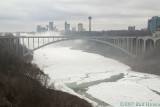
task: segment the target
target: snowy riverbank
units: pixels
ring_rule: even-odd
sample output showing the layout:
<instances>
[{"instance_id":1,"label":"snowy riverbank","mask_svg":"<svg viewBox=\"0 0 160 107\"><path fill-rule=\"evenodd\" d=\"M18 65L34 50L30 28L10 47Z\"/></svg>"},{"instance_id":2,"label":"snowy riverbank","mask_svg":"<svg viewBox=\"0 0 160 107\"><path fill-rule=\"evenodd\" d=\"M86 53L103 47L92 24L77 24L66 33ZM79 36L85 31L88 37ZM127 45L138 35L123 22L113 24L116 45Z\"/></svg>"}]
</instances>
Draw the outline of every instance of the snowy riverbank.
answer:
<instances>
[{"instance_id":1,"label":"snowy riverbank","mask_svg":"<svg viewBox=\"0 0 160 107\"><path fill-rule=\"evenodd\" d=\"M132 72L128 66L112 59L108 58L95 54L79 51L81 50L73 50L69 48L65 47L55 47L55 45L50 45L52 46L45 47L41 49L36 51L34 55L34 63L38 64L40 68L42 68L46 74L47 73L50 77L51 81L55 83L57 87L63 89L67 85L74 90L66 89L70 92L75 92L83 94L81 95L87 97L87 95L93 96L91 97L93 98L88 97L91 101L94 97L100 101L106 103L104 104L109 104L116 107L119 107L122 102L142 102L159 103L160 101L160 97L158 93L160 93L160 77L155 75L146 74L144 73ZM120 76L121 74L121 78L116 77L116 76ZM76 88L80 90L76 91ZM104 105L102 103L98 105ZM64 86L62 85L67 84ZM58 84L61 83L63 84Z\"/></svg>"}]
</instances>

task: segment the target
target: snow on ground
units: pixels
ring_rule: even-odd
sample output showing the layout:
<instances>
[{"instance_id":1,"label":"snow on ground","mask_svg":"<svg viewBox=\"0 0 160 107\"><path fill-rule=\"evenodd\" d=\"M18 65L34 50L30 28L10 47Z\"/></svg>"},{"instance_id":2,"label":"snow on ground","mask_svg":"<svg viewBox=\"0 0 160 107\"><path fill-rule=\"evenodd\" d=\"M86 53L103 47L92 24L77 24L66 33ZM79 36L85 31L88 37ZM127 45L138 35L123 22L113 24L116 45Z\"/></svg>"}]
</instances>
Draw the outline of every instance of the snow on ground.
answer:
<instances>
[{"instance_id":1,"label":"snow on ground","mask_svg":"<svg viewBox=\"0 0 160 107\"><path fill-rule=\"evenodd\" d=\"M92 96L97 98L112 105L116 107L119 107L121 102L141 102L139 103L146 102L152 102L159 103L160 101L160 96L154 93L150 90L142 85L133 82L125 81L120 81L122 82L105 83L101 83L101 84L90 87L87 93L91 94Z\"/></svg>"},{"instance_id":2,"label":"snow on ground","mask_svg":"<svg viewBox=\"0 0 160 107\"><path fill-rule=\"evenodd\" d=\"M157 78L145 79L139 82L139 84L141 84L149 88L150 89L151 89L160 93L160 78L159 77Z\"/></svg>"},{"instance_id":3,"label":"snow on ground","mask_svg":"<svg viewBox=\"0 0 160 107\"><path fill-rule=\"evenodd\" d=\"M35 51L34 62L40 66L40 68L44 69L44 71L50 75L51 79L55 80L59 80L63 81L69 80L66 82L76 82L79 80L83 80L80 78L86 78L86 80L86 81L83 82L95 80L105 79L104 78L120 73L119 72L127 71L125 70L129 69L129 67L125 65L111 59L102 57L102 56L94 54L84 52L75 50L72 50L68 48L59 48L50 47ZM89 73L89 78L87 78L86 77ZM115 71L120 71L118 72L113 72Z\"/></svg>"},{"instance_id":4,"label":"snow on ground","mask_svg":"<svg viewBox=\"0 0 160 107\"><path fill-rule=\"evenodd\" d=\"M156 92L158 92L160 93L160 77L155 75L148 74L135 72L131 71L127 71L125 78L122 79L116 82L113 82L103 83L93 86L89 87L87 93L93 96L116 107L119 107L122 102L136 102L140 103L147 102L154 104L159 104L160 106L160 95L159 96ZM134 107L134 104L133 106L130 107ZM157 91L155 92L153 91ZM146 107L145 105L144 107ZM158 107L160 107L159 105Z\"/></svg>"},{"instance_id":5,"label":"snow on ground","mask_svg":"<svg viewBox=\"0 0 160 107\"><path fill-rule=\"evenodd\" d=\"M128 101L130 102L134 101L141 102L145 101L160 102L160 96L155 92L160 92L160 77L158 76L153 75L149 74L141 73L131 71L130 69L131 68L126 65L112 59L108 58L95 54L85 52L78 50L72 50L69 48L65 47L55 47L51 45L43 48L34 52L34 63L38 64L39 67L44 70L44 72L48 74L51 78L51 82L54 82L57 89L62 90L66 90L66 91L74 94L72 90L68 89L69 88L64 85L64 83L72 83L74 82L78 84L86 83L98 80L101 80L112 77L112 76L124 73L124 78L122 78L114 82L104 82L88 87L87 93L98 99L110 104L116 107L120 107L120 102L124 101Z\"/></svg>"}]
</instances>

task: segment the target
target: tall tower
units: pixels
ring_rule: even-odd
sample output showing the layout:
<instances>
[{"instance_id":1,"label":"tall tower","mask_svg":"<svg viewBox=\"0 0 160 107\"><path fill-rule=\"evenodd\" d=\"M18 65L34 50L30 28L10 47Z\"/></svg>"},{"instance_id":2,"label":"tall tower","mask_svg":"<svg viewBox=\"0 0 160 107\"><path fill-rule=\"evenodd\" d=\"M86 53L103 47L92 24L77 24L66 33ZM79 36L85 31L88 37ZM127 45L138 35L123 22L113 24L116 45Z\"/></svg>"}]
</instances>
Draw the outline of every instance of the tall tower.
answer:
<instances>
[{"instance_id":1,"label":"tall tower","mask_svg":"<svg viewBox=\"0 0 160 107\"><path fill-rule=\"evenodd\" d=\"M88 17L89 21L89 30L91 33L92 26L92 22L91 24L92 17L90 16Z\"/></svg>"}]
</instances>

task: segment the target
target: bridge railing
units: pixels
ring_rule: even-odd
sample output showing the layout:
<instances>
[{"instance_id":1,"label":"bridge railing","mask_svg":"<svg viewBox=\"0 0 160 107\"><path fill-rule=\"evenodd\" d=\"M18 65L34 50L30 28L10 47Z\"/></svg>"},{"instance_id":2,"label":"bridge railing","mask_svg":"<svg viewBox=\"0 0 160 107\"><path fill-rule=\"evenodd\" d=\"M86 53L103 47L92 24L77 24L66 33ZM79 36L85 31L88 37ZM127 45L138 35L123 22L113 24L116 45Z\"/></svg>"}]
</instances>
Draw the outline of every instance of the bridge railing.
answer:
<instances>
[{"instance_id":1,"label":"bridge railing","mask_svg":"<svg viewBox=\"0 0 160 107\"><path fill-rule=\"evenodd\" d=\"M37 49L43 46L47 45L51 43L60 41L65 40L78 39L91 40L89 39L99 40L110 43L112 45L120 48L135 56L141 55L145 52L147 52L153 50L155 48L160 47L160 37L118 37L100 36L18 36L16 37L0 36L0 40L2 41L6 40L10 43L10 47L15 46L13 47L17 50L19 49L19 45L23 45L22 46L31 50ZM13 43L18 45L17 46L13 45ZM25 52L26 51L22 52L25 53Z\"/></svg>"}]
</instances>

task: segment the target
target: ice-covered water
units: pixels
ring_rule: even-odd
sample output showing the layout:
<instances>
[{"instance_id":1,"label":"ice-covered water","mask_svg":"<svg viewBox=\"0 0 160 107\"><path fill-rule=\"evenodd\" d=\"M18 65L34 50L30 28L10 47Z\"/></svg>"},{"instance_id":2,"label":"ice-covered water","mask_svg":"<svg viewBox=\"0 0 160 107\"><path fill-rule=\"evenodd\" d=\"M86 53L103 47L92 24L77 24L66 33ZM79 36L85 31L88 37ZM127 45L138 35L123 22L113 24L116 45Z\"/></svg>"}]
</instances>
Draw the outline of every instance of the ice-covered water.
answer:
<instances>
[{"instance_id":1,"label":"ice-covered water","mask_svg":"<svg viewBox=\"0 0 160 107\"><path fill-rule=\"evenodd\" d=\"M55 86L59 89L64 90L61 88L66 88L64 84L69 84L74 91L76 90L80 93L82 93L78 91L82 91L85 90L86 94L91 96L97 99L98 100L94 100L95 102L100 103L100 101L113 106L118 107L122 106L121 102L122 103L127 102L137 102L141 103L143 102L156 103L156 104L160 102L160 95L158 94L160 91L160 78L159 76L141 73L130 71L130 67L115 60L101 56L101 55L89 53L78 50L73 50L68 47L58 47L54 45L50 45L50 46L45 47L38 50L34 52L34 63L35 63L49 75L51 79L51 82L55 83ZM134 105L133 105L129 107L134 107ZM122 77L117 77L120 76Z\"/></svg>"}]
</instances>

